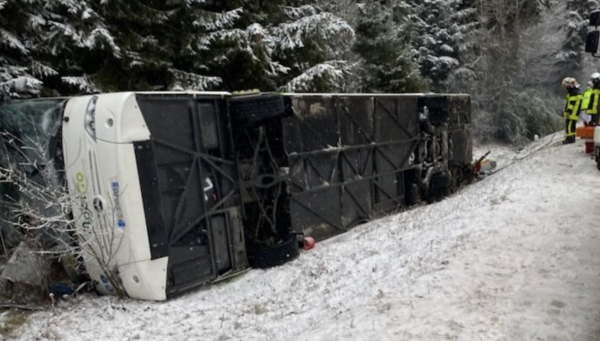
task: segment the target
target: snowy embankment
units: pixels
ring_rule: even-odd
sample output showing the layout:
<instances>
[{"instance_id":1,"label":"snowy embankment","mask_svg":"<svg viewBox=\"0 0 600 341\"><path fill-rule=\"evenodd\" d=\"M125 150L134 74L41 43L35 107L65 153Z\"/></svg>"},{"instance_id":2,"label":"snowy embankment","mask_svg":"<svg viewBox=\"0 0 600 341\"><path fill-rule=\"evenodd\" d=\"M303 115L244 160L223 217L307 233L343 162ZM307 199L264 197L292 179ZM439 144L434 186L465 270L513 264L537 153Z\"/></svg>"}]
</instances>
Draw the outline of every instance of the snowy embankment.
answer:
<instances>
[{"instance_id":1,"label":"snowy embankment","mask_svg":"<svg viewBox=\"0 0 600 341\"><path fill-rule=\"evenodd\" d=\"M501 158L515 163L494 175L461 191L444 201L405 212L358 227L346 234L319 244L314 250L302 253L298 260L267 271L253 270L230 281L193 292L164 303L145 302L86 296L57 306L53 310L34 314L18 332L20 340L50 339L71 340L322 340L595 340L600 338L600 174L592 160L583 153L583 144L550 146L546 137L515 156ZM543 146L547 146L529 157L525 156Z\"/></svg>"}]
</instances>

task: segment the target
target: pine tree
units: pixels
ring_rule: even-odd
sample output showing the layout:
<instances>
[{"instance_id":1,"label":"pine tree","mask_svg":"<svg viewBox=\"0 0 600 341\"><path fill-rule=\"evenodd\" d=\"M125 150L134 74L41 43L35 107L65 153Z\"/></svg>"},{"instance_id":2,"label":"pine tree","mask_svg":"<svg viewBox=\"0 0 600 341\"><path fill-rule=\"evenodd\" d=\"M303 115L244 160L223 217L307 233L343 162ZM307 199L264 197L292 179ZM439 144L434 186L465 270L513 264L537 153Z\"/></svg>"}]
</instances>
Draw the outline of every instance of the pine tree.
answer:
<instances>
[{"instance_id":1,"label":"pine tree","mask_svg":"<svg viewBox=\"0 0 600 341\"><path fill-rule=\"evenodd\" d=\"M170 1L146 0L119 1L115 0L92 1L82 0L31 0L22 5L20 1L2 0L0 6L0 44L5 50L0 55L0 73L4 79L27 75L43 80L46 85L62 93L128 90L157 90L175 88L204 90L217 88L231 90L248 88L327 91L340 85L348 66L341 55L352 45L354 37L353 29L343 20L306 1L281 0L269 1L235 0L224 2L193 0Z\"/></svg>"},{"instance_id":2,"label":"pine tree","mask_svg":"<svg viewBox=\"0 0 600 341\"><path fill-rule=\"evenodd\" d=\"M225 51L225 58L219 57L218 62L209 65L223 80L223 84L226 89L240 89L257 88L265 90L308 91L329 91L339 87L345 76L347 65L341 55L349 49L354 37L353 29L342 19L307 1L282 0L268 1L239 0L233 5L242 6L243 12L233 28L220 35L224 38L235 37L239 39L216 39L211 49Z\"/></svg>"},{"instance_id":3,"label":"pine tree","mask_svg":"<svg viewBox=\"0 0 600 341\"><path fill-rule=\"evenodd\" d=\"M475 84L478 77L476 68L475 66L480 59L482 52L483 44L480 44L481 36L483 31L477 15L477 10L475 7L475 0L461 0L457 6L454 13L453 18L460 30L460 35L456 41L456 48L458 52L458 56L459 66L450 73L444 83L444 90L451 92L456 92L471 93L477 91Z\"/></svg>"},{"instance_id":4,"label":"pine tree","mask_svg":"<svg viewBox=\"0 0 600 341\"><path fill-rule=\"evenodd\" d=\"M44 20L39 14L43 11L43 7L44 3L40 1L28 1L26 2L6 0L0 0L0 52L0 82L19 77L26 77L30 78L30 82L36 83L40 83L39 79L49 76L56 75L56 71L39 60L37 48L41 42L40 36L42 36Z\"/></svg>"},{"instance_id":5,"label":"pine tree","mask_svg":"<svg viewBox=\"0 0 600 341\"><path fill-rule=\"evenodd\" d=\"M553 107L554 103L545 92L541 92L526 87L526 68L524 64L522 39L524 32L538 24L546 7L550 2L543 3L539 1L471 0L470 6L476 10L480 25L471 50L474 55L473 72L461 72L454 75L464 79L470 78L476 91L473 97L474 123L478 126L477 135L484 140L496 139L511 143L551 132L561 124L560 119Z\"/></svg>"},{"instance_id":6,"label":"pine tree","mask_svg":"<svg viewBox=\"0 0 600 341\"><path fill-rule=\"evenodd\" d=\"M413 28L410 21L411 8L402 2L384 4L380 1L368 0L361 7L362 13L356 28L357 39L354 48L362 59L360 67L361 91L366 92L418 92L423 90L425 85L423 82L417 66L415 52L413 48Z\"/></svg>"},{"instance_id":7,"label":"pine tree","mask_svg":"<svg viewBox=\"0 0 600 341\"><path fill-rule=\"evenodd\" d=\"M563 44L561 52L556 56L557 66L561 71L561 77L577 75L582 67L583 55L583 50L587 33L588 21L588 17L590 12L598 7L598 2L595 0L568 0L564 3L565 9L565 14L563 31L566 37Z\"/></svg>"},{"instance_id":8,"label":"pine tree","mask_svg":"<svg viewBox=\"0 0 600 341\"><path fill-rule=\"evenodd\" d=\"M215 39L211 48L223 51L225 56L218 57L210 66L223 80L223 88L231 90L240 90L247 89L276 90L279 86L279 78L288 73L290 68L282 64L275 55L278 41L274 28L283 20L283 12L284 0L261 1L245 0L239 0L229 5L238 6L243 9L240 18L236 22L235 26L222 34L221 38ZM239 39L231 39L235 37Z\"/></svg>"},{"instance_id":9,"label":"pine tree","mask_svg":"<svg viewBox=\"0 0 600 341\"><path fill-rule=\"evenodd\" d=\"M40 13L43 20L44 33L40 38L42 42L37 48L41 58L47 59L60 78L44 78L45 84L62 92L96 92L101 90L92 79L96 74L101 64L109 55L120 59L122 51L106 24L98 8L92 7L93 3L83 0L62 1L58 0L47 0L45 6L45 11Z\"/></svg>"},{"instance_id":10,"label":"pine tree","mask_svg":"<svg viewBox=\"0 0 600 341\"><path fill-rule=\"evenodd\" d=\"M431 90L441 90L445 88L444 84L451 72L460 67L459 56L459 47L463 38L464 28L460 25L458 8L461 4L461 0L427 0L410 2L416 13L411 17L416 24L417 35L416 42L418 53L418 61L421 73L426 79Z\"/></svg>"},{"instance_id":11,"label":"pine tree","mask_svg":"<svg viewBox=\"0 0 600 341\"><path fill-rule=\"evenodd\" d=\"M271 66L266 47L256 39L262 30L256 24L246 30L233 29L243 12L242 8L226 8L194 0L168 2L158 1L126 1L108 0L97 2L78 0L65 1L51 0L42 2L28 1L28 6L18 6L3 2L0 13L9 25L0 29L1 43L11 50L1 55L0 66L5 79L25 74L38 76L49 86L64 92L84 92L126 90L146 90L167 89L177 86L188 89L204 90L223 85L223 80L214 69L222 67L234 49L245 51L251 60L276 68L276 64ZM30 60L26 66L15 64L18 60Z\"/></svg>"},{"instance_id":12,"label":"pine tree","mask_svg":"<svg viewBox=\"0 0 600 341\"><path fill-rule=\"evenodd\" d=\"M280 7L281 11L279 16L283 20L273 28L273 34L276 38L275 55L278 60L290 70L277 80L285 91L300 91L325 92L341 88L345 76L348 72L348 66L343 57L344 52L350 49L354 41L355 36L353 28L344 20L311 4L299 6L293 1L287 1L285 5Z\"/></svg>"},{"instance_id":13,"label":"pine tree","mask_svg":"<svg viewBox=\"0 0 600 341\"><path fill-rule=\"evenodd\" d=\"M118 51L105 43L92 50L101 63L96 64L95 78L99 82L106 84L103 88L114 87L119 90L126 89L168 89L178 86L185 89L206 90L222 85L222 79L211 70L211 65L217 61L226 58L225 51L212 46L226 40L234 41L243 39L243 36L232 34L230 30L241 16L242 8L223 9L214 8L202 1L191 0L174 2L132 0L128 1L107 0L99 4L96 12L101 14L107 27L107 42L109 36L115 41ZM99 56L98 49L102 52Z\"/></svg>"}]
</instances>

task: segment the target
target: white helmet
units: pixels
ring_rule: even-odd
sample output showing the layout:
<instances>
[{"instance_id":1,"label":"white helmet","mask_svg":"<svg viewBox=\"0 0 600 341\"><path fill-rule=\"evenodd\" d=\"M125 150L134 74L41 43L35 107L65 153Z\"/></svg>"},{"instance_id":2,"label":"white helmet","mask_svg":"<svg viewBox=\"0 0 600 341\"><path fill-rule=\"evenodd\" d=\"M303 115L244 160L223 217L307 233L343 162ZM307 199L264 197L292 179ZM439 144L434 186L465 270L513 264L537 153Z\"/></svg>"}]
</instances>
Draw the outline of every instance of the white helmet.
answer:
<instances>
[{"instance_id":1,"label":"white helmet","mask_svg":"<svg viewBox=\"0 0 600 341\"><path fill-rule=\"evenodd\" d=\"M596 72L592 74L591 77L592 80L596 79L600 79L600 73Z\"/></svg>"},{"instance_id":2,"label":"white helmet","mask_svg":"<svg viewBox=\"0 0 600 341\"><path fill-rule=\"evenodd\" d=\"M565 77L567 78L563 79L562 84L563 87L568 88L575 87L577 83L576 79L571 77Z\"/></svg>"}]
</instances>

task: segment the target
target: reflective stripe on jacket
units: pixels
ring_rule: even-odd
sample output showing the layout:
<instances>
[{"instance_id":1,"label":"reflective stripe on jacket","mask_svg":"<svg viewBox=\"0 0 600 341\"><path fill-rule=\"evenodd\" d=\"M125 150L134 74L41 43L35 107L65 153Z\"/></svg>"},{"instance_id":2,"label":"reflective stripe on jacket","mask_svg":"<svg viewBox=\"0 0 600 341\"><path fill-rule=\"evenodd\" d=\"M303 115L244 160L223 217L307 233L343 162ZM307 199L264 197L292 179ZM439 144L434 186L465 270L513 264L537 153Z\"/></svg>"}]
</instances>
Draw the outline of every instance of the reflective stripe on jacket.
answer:
<instances>
[{"instance_id":1,"label":"reflective stripe on jacket","mask_svg":"<svg viewBox=\"0 0 600 341\"><path fill-rule=\"evenodd\" d=\"M565 110L563 114L563 119L575 120L579 120L579 111L581 110L583 97L580 92L579 89L575 88L576 89L572 89L566 97L566 103Z\"/></svg>"},{"instance_id":2,"label":"reflective stripe on jacket","mask_svg":"<svg viewBox=\"0 0 600 341\"><path fill-rule=\"evenodd\" d=\"M592 92L593 89L589 88L585 90L584 94L583 92L582 106L582 110L588 110L590 102L591 102Z\"/></svg>"},{"instance_id":3,"label":"reflective stripe on jacket","mask_svg":"<svg viewBox=\"0 0 600 341\"><path fill-rule=\"evenodd\" d=\"M587 89L583 95L582 106L582 110L586 110L587 114L591 115L598 114L600 94L600 89Z\"/></svg>"}]
</instances>

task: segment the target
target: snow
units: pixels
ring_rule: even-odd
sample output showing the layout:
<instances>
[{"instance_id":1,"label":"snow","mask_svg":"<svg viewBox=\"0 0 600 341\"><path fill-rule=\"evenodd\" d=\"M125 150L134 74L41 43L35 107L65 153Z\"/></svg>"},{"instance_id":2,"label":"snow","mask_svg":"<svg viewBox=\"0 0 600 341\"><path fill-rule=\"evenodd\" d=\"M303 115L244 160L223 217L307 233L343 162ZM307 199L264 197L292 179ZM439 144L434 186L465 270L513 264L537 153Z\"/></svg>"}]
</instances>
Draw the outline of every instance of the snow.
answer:
<instances>
[{"instance_id":1,"label":"snow","mask_svg":"<svg viewBox=\"0 0 600 341\"><path fill-rule=\"evenodd\" d=\"M499 166L510 165L491 177L468 187L441 202L417 208L358 227L345 234L318 244L314 250L302 253L299 259L271 270L252 270L231 280L187 294L164 303L146 302L87 296L59 304L51 310L33 314L18 332L17 340L310 340L595 340L600 337L600 210L597 205L600 194L600 174L591 158L583 154L583 143L560 146L560 136L546 137L515 154L507 148L492 147L492 159L498 150Z\"/></svg>"}]
</instances>

